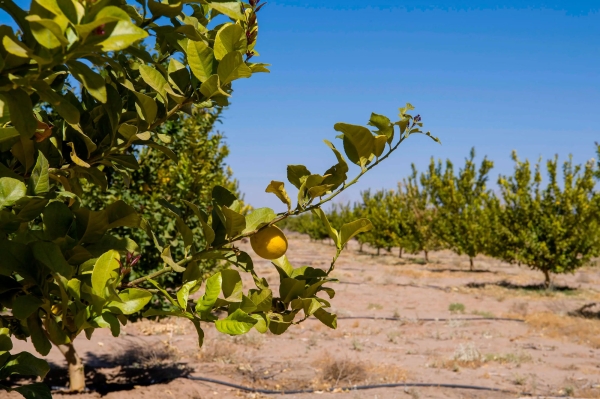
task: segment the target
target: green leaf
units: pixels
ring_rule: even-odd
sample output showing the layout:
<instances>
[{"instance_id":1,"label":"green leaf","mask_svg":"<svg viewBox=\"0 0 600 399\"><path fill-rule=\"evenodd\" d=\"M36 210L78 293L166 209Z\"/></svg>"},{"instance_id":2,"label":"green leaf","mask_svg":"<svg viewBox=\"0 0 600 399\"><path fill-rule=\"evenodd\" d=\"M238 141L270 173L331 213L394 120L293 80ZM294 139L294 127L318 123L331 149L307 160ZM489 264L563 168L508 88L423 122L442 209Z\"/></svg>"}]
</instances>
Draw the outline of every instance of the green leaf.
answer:
<instances>
[{"instance_id":1,"label":"green leaf","mask_svg":"<svg viewBox=\"0 0 600 399\"><path fill-rule=\"evenodd\" d=\"M47 267L53 272L57 273L66 278L70 278L73 273L73 268L66 261L59 246L55 243L42 241L36 241L31 244L34 258Z\"/></svg>"},{"instance_id":2,"label":"green leaf","mask_svg":"<svg viewBox=\"0 0 600 399\"><path fill-rule=\"evenodd\" d=\"M26 18L29 22L31 31L37 42L48 49L54 49L59 47L68 45L69 43L64 35L63 30L59 24L50 19L43 19L36 15L30 15Z\"/></svg>"},{"instance_id":3,"label":"green leaf","mask_svg":"<svg viewBox=\"0 0 600 399\"><path fill-rule=\"evenodd\" d=\"M186 93L191 80L189 72L185 65L180 62L174 58L171 58L169 62L168 69L168 82L182 93ZM189 58L189 51L188 53L187 53Z\"/></svg>"},{"instance_id":4,"label":"green leaf","mask_svg":"<svg viewBox=\"0 0 600 399\"><path fill-rule=\"evenodd\" d=\"M292 275L294 269L292 265L290 263L286 255L283 255L283 256L277 259L271 261L277 268L283 272L286 277L288 277Z\"/></svg>"},{"instance_id":5,"label":"green leaf","mask_svg":"<svg viewBox=\"0 0 600 399\"><path fill-rule=\"evenodd\" d=\"M149 35L145 30L138 27L129 20L120 20L106 23L104 29L106 33L101 36L99 35L95 37L94 44L98 44L104 52L124 50L131 46L134 43L147 37ZM101 10L96 17L96 21L101 21L113 18L117 13L118 7L110 6ZM118 11L124 12L122 9Z\"/></svg>"},{"instance_id":6,"label":"green leaf","mask_svg":"<svg viewBox=\"0 0 600 399\"><path fill-rule=\"evenodd\" d=\"M281 280L281 284L279 288L279 292L281 300L285 303L288 303L297 298L303 296L304 290L304 281L291 278L285 278Z\"/></svg>"},{"instance_id":7,"label":"green leaf","mask_svg":"<svg viewBox=\"0 0 600 399\"><path fill-rule=\"evenodd\" d=\"M141 216L137 213L135 209L123 201L122 200L118 200L104 209L104 213L106 217L107 229L110 229L120 227L139 227L141 224Z\"/></svg>"},{"instance_id":8,"label":"green leaf","mask_svg":"<svg viewBox=\"0 0 600 399\"><path fill-rule=\"evenodd\" d=\"M244 234L251 232L264 225L267 224L276 218L275 212L271 209L266 207L256 209L249 214L246 218L246 228L241 232Z\"/></svg>"},{"instance_id":9,"label":"green leaf","mask_svg":"<svg viewBox=\"0 0 600 399\"><path fill-rule=\"evenodd\" d=\"M217 320L215 323L217 330L223 333L231 335L239 335L247 333L258 321L240 309L238 309L226 318L221 320Z\"/></svg>"},{"instance_id":10,"label":"green leaf","mask_svg":"<svg viewBox=\"0 0 600 399\"><path fill-rule=\"evenodd\" d=\"M251 314L253 315L249 315L254 318L257 322L254 327L259 333L263 334L267 332L268 331L268 327L267 320L266 316L259 314Z\"/></svg>"},{"instance_id":11,"label":"green leaf","mask_svg":"<svg viewBox=\"0 0 600 399\"><path fill-rule=\"evenodd\" d=\"M226 55L233 52L237 52L240 56L241 60L241 53L246 53L247 43L246 36L244 30L240 25L234 24L226 24L218 31L215 39L214 50L214 55L216 59L220 61L224 59ZM250 68L247 69L251 72Z\"/></svg>"},{"instance_id":12,"label":"green leaf","mask_svg":"<svg viewBox=\"0 0 600 399\"><path fill-rule=\"evenodd\" d=\"M172 270L178 273L183 273L186 269L178 264L173 260L170 248L170 246L166 246L163 250L161 254L161 258L166 264L172 268Z\"/></svg>"},{"instance_id":13,"label":"green leaf","mask_svg":"<svg viewBox=\"0 0 600 399\"><path fill-rule=\"evenodd\" d=\"M164 100L168 102L165 86L168 86L167 80L164 77L157 69L150 67L146 65L141 65L139 70L142 78L146 83L158 93L159 93Z\"/></svg>"},{"instance_id":14,"label":"green leaf","mask_svg":"<svg viewBox=\"0 0 600 399\"><path fill-rule=\"evenodd\" d=\"M192 281L185 283L177 292L177 299L179 304L181 308L185 310L187 308L187 304L190 292L192 291L192 289L198 285L198 281Z\"/></svg>"},{"instance_id":15,"label":"green leaf","mask_svg":"<svg viewBox=\"0 0 600 399\"><path fill-rule=\"evenodd\" d=\"M389 119L385 116L374 113L372 113L368 124L377 128L378 130L376 133L379 135L385 135L389 144L391 144L393 140L394 136L394 126Z\"/></svg>"},{"instance_id":16,"label":"green leaf","mask_svg":"<svg viewBox=\"0 0 600 399\"><path fill-rule=\"evenodd\" d=\"M40 323L39 318L37 314L33 314L27 318L27 325L31 335L32 342L37 352L44 356L48 355L52 347L51 343L44 332Z\"/></svg>"},{"instance_id":17,"label":"green leaf","mask_svg":"<svg viewBox=\"0 0 600 399\"><path fill-rule=\"evenodd\" d=\"M4 100L5 103L7 103L10 114L10 120L22 137L29 139L35 134L38 122L32 111L33 109L33 105L29 96L23 89L13 89L0 95L0 98Z\"/></svg>"},{"instance_id":18,"label":"green leaf","mask_svg":"<svg viewBox=\"0 0 600 399\"><path fill-rule=\"evenodd\" d=\"M200 222L203 230L204 238L207 243L207 249L215 238L215 234L213 230L207 223L207 218L206 214L202 211L194 204L188 201L184 200L183 201L194 213Z\"/></svg>"},{"instance_id":19,"label":"green leaf","mask_svg":"<svg viewBox=\"0 0 600 399\"><path fill-rule=\"evenodd\" d=\"M225 227L228 237L232 238L236 236L242 232L246 227L246 218L241 214L230 209L226 206L223 206L222 209L223 214L225 217Z\"/></svg>"},{"instance_id":20,"label":"green leaf","mask_svg":"<svg viewBox=\"0 0 600 399\"><path fill-rule=\"evenodd\" d=\"M317 299L313 298L309 298L303 299L299 298L292 301L291 305L293 309L301 309L305 312L305 316L309 316L315 313L319 309L323 306Z\"/></svg>"},{"instance_id":21,"label":"green leaf","mask_svg":"<svg viewBox=\"0 0 600 399\"><path fill-rule=\"evenodd\" d=\"M20 135L16 128L12 127L9 127L5 128L0 128L0 143L11 141L9 142L14 143L16 138L20 137ZM8 145L12 146L12 143Z\"/></svg>"},{"instance_id":22,"label":"green leaf","mask_svg":"<svg viewBox=\"0 0 600 399\"><path fill-rule=\"evenodd\" d=\"M48 240L53 240L57 238L66 236L74 221L74 216L70 209L62 202L54 201L49 204L43 211L43 228L45 235Z\"/></svg>"},{"instance_id":23,"label":"green leaf","mask_svg":"<svg viewBox=\"0 0 600 399\"><path fill-rule=\"evenodd\" d=\"M327 326L333 329L337 329L337 315L330 313L326 311L322 308L319 308L319 309L315 311L314 316Z\"/></svg>"},{"instance_id":24,"label":"green leaf","mask_svg":"<svg viewBox=\"0 0 600 399\"><path fill-rule=\"evenodd\" d=\"M145 307L152 297L152 293L148 291L136 288L128 288L119 292L119 297L121 301L114 301L110 302L105 306L110 309L114 308L118 309L122 314L129 315L138 312Z\"/></svg>"},{"instance_id":25,"label":"green leaf","mask_svg":"<svg viewBox=\"0 0 600 399\"><path fill-rule=\"evenodd\" d=\"M114 337L118 337L120 334L120 324L117 318L112 314L108 312L104 312L99 318L95 319L97 320L101 317L107 324L110 329L113 336Z\"/></svg>"},{"instance_id":26,"label":"green leaf","mask_svg":"<svg viewBox=\"0 0 600 399\"><path fill-rule=\"evenodd\" d=\"M63 96L53 90L44 80L31 81L32 86L40 96L42 100L52 105L61 116L70 124L78 124L80 119L80 114L78 109Z\"/></svg>"},{"instance_id":27,"label":"green leaf","mask_svg":"<svg viewBox=\"0 0 600 399\"><path fill-rule=\"evenodd\" d=\"M119 264L120 256L116 250L110 250L102 255L95 263L93 268L91 280L92 286L92 293L100 298L109 299L106 290L107 286L115 283L119 274L120 262Z\"/></svg>"},{"instance_id":28,"label":"green leaf","mask_svg":"<svg viewBox=\"0 0 600 399\"><path fill-rule=\"evenodd\" d=\"M335 123L334 129L343 133L345 138L351 144L359 158L357 163L354 159L353 162L360 164L363 168L368 162L375 149L375 142L373 134L366 128L362 126L354 125L343 123ZM346 151L348 157L352 160L351 155ZM346 142L345 147L346 149Z\"/></svg>"},{"instance_id":29,"label":"green leaf","mask_svg":"<svg viewBox=\"0 0 600 399\"><path fill-rule=\"evenodd\" d=\"M6 352L12 350L13 346L11 338L8 334L9 334L9 332L8 328L3 328L1 329L0 330L0 353ZM0 361L0 365L4 364L2 363L4 362Z\"/></svg>"},{"instance_id":30,"label":"green leaf","mask_svg":"<svg viewBox=\"0 0 600 399\"><path fill-rule=\"evenodd\" d=\"M266 188L265 192L270 193L274 193L283 203L287 205L288 211L291 211L291 207L292 205L291 200L288 195L285 189L283 182L275 181L271 181L267 188Z\"/></svg>"},{"instance_id":31,"label":"green leaf","mask_svg":"<svg viewBox=\"0 0 600 399\"><path fill-rule=\"evenodd\" d=\"M27 352L21 352L15 355L12 355L8 361L4 365L0 371L0 374L5 377L15 374L23 376L37 376L44 378L50 369L48 363L44 360L38 358Z\"/></svg>"},{"instance_id":32,"label":"green leaf","mask_svg":"<svg viewBox=\"0 0 600 399\"><path fill-rule=\"evenodd\" d=\"M271 333L275 334L276 335L280 335L284 333L291 325L291 322L281 321L273 319L270 319L268 326Z\"/></svg>"},{"instance_id":33,"label":"green leaf","mask_svg":"<svg viewBox=\"0 0 600 399\"><path fill-rule=\"evenodd\" d=\"M212 75L205 81L201 84L200 88L200 92L208 99L218 95L229 96L229 94L222 90L220 84L220 79L218 75Z\"/></svg>"},{"instance_id":34,"label":"green leaf","mask_svg":"<svg viewBox=\"0 0 600 399\"><path fill-rule=\"evenodd\" d=\"M49 192L50 186L49 175L48 171L49 165L47 160L41 151L39 151L36 163L32 171L30 178L30 191L32 195L39 195L44 194Z\"/></svg>"},{"instance_id":35,"label":"green leaf","mask_svg":"<svg viewBox=\"0 0 600 399\"><path fill-rule=\"evenodd\" d=\"M287 175L288 181L292 184L297 188L300 189L303 183L303 178L304 178L312 174L304 165L287 165Z\"/></svg>"},{"instance_id":36,"label":"green leaf","mask_svg":"<svg viewBox=\"0 0 600 399\"><path fill-rule=\"evenodd\" d=\"M196 41L188 40L187 49L187 57L190 68L192 72L200 82L204 83L206 81L213 75L215 60L213 50L201 41Z\"/></svg>"},{"instance_id":37,"label":"green leaf","mask_svg":"<svg viewBox=\"0 0 600 399\"><path fill-rule=\"evenodd\" d=\"M44 302L37 297L29 294L30 295L22 295L13 300L12 309L13 316L18 319L25 320L37 310Z\"/></svg>"},{"instance_id":38,"label":"green leaf","mask_svg":"<svg viewBox=\"0 0 600 399\"><path fill-rule=\"evenodd\" d=\"M387 143L387 136L383 135L379 135L375 137L374 138L374 155L377 157L381 156L385 148L385 144Z\"/></svg>"},{"instance_id":39,"label":"green leaf","mask_svg":"<svg viewBox=\"0 0 600 399\"><path fill-rule=\"evenodd\" d=\"M130 22L131 19L128 13L120 8L115 6L103 6L101 10L96 15L93 21L85 24L75 25L78 35L81 41L86 42L86 40L90 34L101 26L106 33L106 25L112 23L121 21ZM90 38L90 43L98 43L110 35L103 34L105 35L94 35L94 37Z\"/></svg>"},{"instance_id":40,"label":"green leaf","mask_svg":"<svg viewBox=\"0 0 600 399\"><path fill-rule=\"evenodd\" d=\"M271 65L270 64L260 63L247 63L247 64L251 69L253 74L254 73L270 73L270 70L266 67Z\"/></svg>"},{"instance_id":41,"label":"green leaf","mask_svg":"<svg viewBox=\"0 0 600 399\"><path fill-rule=\"evenodd\" d=\"M373 227L372 223L368 219L362 218L352 222L344 224L340 230L340 238L338 247L339 249L343 248L346 243L352 238L361 232L365 232L370 231Z\"/></svg>"},{"instance_id":42,"label":"green leaf","mask_svg":"<svg viewBox=\"0 0 600 399\"><path fill-rule=\"evenodd\" d=\"M36 383L20 386L12 389L17 392L18 392L26 399L52 399L50 388L45 383L39 382L41 383Z\"/></svg>"},{"instance_id":43,"label":"green leaf","mask_svg":"<svg viewBox=\"0 0 600 399\"><path fill-rule=\"evenodd\" d=\"M224 187L217 184L213 189L211 195L213 199L218 204L222 206L233 207L234 202L237 201L237 197L230 191Z\"/></svg>"},{"instance_id":44,"label":"green leaf","mask_svg":"<svg viewBox=\"0 0 600 399\"><path fill-rule=\"evenodd\" d=\"M31 50L21 42L6 34L2 39L2 44L6 52L20 58L30 58Z\"/></svg>"},{"instance_id":45,"label":"green leaf","mask_svg":"<svg viewBox=\"0 0 600 399\"><path fill-rule=\"evenodd\" d=\"M325 178L323 179L322 184L327 185L331 185L331 189L335 189L344 182L346 181L347 177L347 173L349 170L348 165L342 154L338 151L332 143L327 140L324 140L325 144L333 151L338 161L336 165L333 166L324 173Z\"/></svg>"},{"instance_id":46,"label":"green leaf","mask_svg":"<svg viewBox=\"0 0 600 399\"><path fill-rule=\"evenodd\" d=\"M235 20L241 20L245 18L241 11L241 5L239 1L231 1L213 0L208 3L209 7Z\"/></svg>"},{"instance_id":47,"label":"green leaf","mask_svg":"<svg viewBox=\"0 0 600 399\"><path fill-rule=\"evenodd\" d=\"M150 97L144 94L133 91L136 98L136 109L143 120L149 124L153 123L156 117L158 111L158 107L155 101Z\"/></svg>"},{"instance_id":48,"label":"green leaf","mask_svg":"<svg viewBox=\"0 0 600 399\"><path fill-rule=\"evenodd\" d=\"M205 292L201 299L197 303L195 308L197 313L203 313L211 310L217 299L221 291L222 283L222 277L221 273L217 273L207 279Z\"/></svg>"},{"instance_id":49,"label":"green leaf","mask_svg":"<svg viewBox=\"0 0 600 399\"><path fill-rule=\"evenodd\" d=\"M23 198L26 194L26 187L24 183L18 180L8 177L4 177L0 179L0 209L10 206L14 205L19 199Z\"/></svg>"},{"instance_id":50,"label":"green leaf","mask_svg":"<svg viewBox=\"0 0 600 399\"><path fill-rule=\"evenodd\" d=\"M221 60L218 66L217 71L221 84L224 85L233 81L234 80L242 78L249 78L252 74L251 69L244 63L241 52L233 51L224 56Z\"/></svg>"},{"instance_id":51,"label":"green leaf","mask_svg":"<svg viewBox=\"0 0 600 399\"><path fill-rule=\"evenodd\" d=\"M267 312L271 310L272 304L272 291L269 289L263 289L259 291L255 290L251 290L250 297L251 300L256 307L256 311L263 312Z\"/></svg>"},{"instance_id":52,"label":"green leaf","mask_svg":"<svg viewBox=\"0 0 600 399\"><path fill-rule=\"evenodd\" d=\"M226 269L221 271L222 281L222 291L226 301L231 302L241 302L242 298L243 291L243 284L239 272L230 269Z\"/></svg>"},{"instance_id":53,"label":"green leaf","mask_svg":"<svg viewBox=\"0 0 600 399\"><path fill-rule=\"evenodd\" d=\"M180 2L168 2L164 3L159 1L153 0L148 0L148 6L153 16L157 17L162 16L170 17L172 18L177 16L182 13L183 2L179 1Z\"/></svg>"},{"instance_id":54,"label":"green leaf","mask_svg":"<svg viewBox=\"0 0 600 399\"><path fill-rule=\"evenodd\" d=\"M320 218L330 238L331 238L338 248L341 248L340 244L340 239L339 234L336 229L332 227L324 211L320 207L312 210L313 214Z\"/></svg>"},{"instance_id":55,"label":"green leaf","mask_svg":"<svg viewBox=\"0 0 600 399\"><path fill-rule=\"evenodd\" d=\"M107 92L104 78L95 72L88 66L78 61L74 60L67 62L68 67L72 74L88 91L92 96L102 103L106 103L107 99Z\"/></svg>"}]
</instances>

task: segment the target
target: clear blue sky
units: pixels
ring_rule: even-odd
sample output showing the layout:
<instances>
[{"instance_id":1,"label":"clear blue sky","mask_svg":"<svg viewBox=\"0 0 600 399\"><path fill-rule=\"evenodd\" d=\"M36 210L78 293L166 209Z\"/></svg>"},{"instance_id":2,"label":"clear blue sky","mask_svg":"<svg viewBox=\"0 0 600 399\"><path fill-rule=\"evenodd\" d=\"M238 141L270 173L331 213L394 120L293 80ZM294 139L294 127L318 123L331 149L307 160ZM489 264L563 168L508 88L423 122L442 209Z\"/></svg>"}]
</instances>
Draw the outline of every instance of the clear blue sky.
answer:
<instances>
[{"instance_id":1,"label":"clear blue sky","mask_svg":"<svg viewBox=\"0 0 600 399\"><path fill-rule=\"evenodd\" d=\"M441 146L422 136L414 136L391 159L369 174L341 200L355 200L362 188L392 188L408 174L413 161L422 171L432 156L451 159L459 165L474 145L479 157L487 155L495 162L494 175L512 172L511 150L516 149L521 156L533 159L558 155L564 160L571 153L577 163L594 157L594 141L600 141L600 1L467 1L315 0L271 0L259 14L260 29L257 61L271 63L272 74L259 74L247 80L236 81L232 104L224 114L222 129L232 152L228 160L248 201L256 207L271 206L279 211L284 208L274 196L263 192L270 180L286 180L286 164L303 163L312 171L321 173L334 163L334 156L321 140L334 140L333 124L340 121L364 125L372 111L395 117L399 106L408 101L416 106L428 129L441 138Z\"/></svg>"},{"instance_id":2,"label":"clear blue sky","mask_svg":"<svg viewBox=\"0 0 600 399\"><path fill-rule=\"evenodd\" d=\"M321 173L334 162L333 154L321 142L322 138L334 139L333 124L340 121L364 125L372 111L396 117L398 106L410 101L422 116L426 127L443 140L441 146L422 136L414 136L388 161L367 175L342 200L355 200L362 188L394 188L397 181L408 175L412 161L422 171L432 156L451 159L460 164L474 145L479 157L486 155L495 161L494 176L512 171L511 150L516 149L520 155L534 160L541 156L547 158L557 154L563 159L572 153L576 162L583 162L595 156L594 141L600 141L600 1L416 1L406 2L385 0L359 1L273 0L260 12L259 59L272 64L272 73L237 82L230 109L225 113L223 126L232 152L229 162L248 201L255 206L271 205L282 208L264 189L271 179L284 180L286 164L304 163L312 171ZM409 2L411 7L398 6Z\"/></svg>"}]
</instances>

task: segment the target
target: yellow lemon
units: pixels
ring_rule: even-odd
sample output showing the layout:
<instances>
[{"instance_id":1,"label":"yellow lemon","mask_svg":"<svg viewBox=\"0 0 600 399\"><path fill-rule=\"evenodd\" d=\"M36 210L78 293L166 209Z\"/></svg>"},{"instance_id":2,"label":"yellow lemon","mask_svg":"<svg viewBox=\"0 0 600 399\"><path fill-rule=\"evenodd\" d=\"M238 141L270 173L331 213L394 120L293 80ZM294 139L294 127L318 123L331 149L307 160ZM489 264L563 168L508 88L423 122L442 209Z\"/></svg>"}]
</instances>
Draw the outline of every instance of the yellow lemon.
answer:
<instances>
[{"instance_id":1,"label":"yellow lemon","mask_svg":"<svg viewBox=\"0 0 600 399\"><path fill-rule=\"evenodd\" d=\"M60 306L56 305L52 305L51 310L54 315L60 315L62 312L62 308Z\"/></svg>"},{"instance_id":2,"label":"yellow lemon","mask_svg":"<svg viewBox=\"0 0 600 399\"><path fill-rule=\"evenodd\" d=\"M282 230L275 226L270 226L263 229L254 235L250 237L250 241L252 248L257 255L265 259L270 259L268 260L276 259L282 256L286 253L288 246L287 239Z\"/></svg>"}]
</instances>

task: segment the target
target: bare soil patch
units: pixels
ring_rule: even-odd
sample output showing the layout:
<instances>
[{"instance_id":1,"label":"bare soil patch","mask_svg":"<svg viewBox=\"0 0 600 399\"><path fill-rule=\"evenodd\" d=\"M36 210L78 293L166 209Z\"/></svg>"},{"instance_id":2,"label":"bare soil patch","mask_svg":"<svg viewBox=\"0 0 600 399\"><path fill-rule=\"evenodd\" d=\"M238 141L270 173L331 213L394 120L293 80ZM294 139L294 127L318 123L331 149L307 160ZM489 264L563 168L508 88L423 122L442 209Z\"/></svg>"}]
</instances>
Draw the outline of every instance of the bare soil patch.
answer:
<instances>
[{"instance_id":1,"label":"bare soil patch","mask_svg":"<svg viewBox=\"0 0 600 399\"><path fill-rule=\"evenodd\" d=\"M537 397L562 396L600 398L600 321L596 316L599 307L586 305L600 302L600 270L585 268L574 274L555 277L555 290L543 290L541 273L484 257L476 259L476 272L470 272L468 259L443 251L430 254L430 263L425 263L420 255L398 258L398 250L376 256L373 249L359 254L357 244L351 243L340 259L335 274L341 282L334 287L338 293L332 302L339 317L338 330L331 330L314 319L293 327L282 337L254 332L240 337L223 336L207 325L204 348L198 349L194 327L185 320L166 319L158 323L147 321L128 324L119 338L113 338L108 331L97 331L90 341L82 337L74 344L86 360L91 392L79 395L55 394L58 399L108 398L113 399L161 398L196 399L264 398L268 396L203 382L189 380L186 376L201 376L264 389L324 389L360 385L410 382L485 386L510 391L515 394L459 389L403 387L361 391L322 393L317 397L378 398L494 398L518 397L521 392ZM310 242L307 237L291 233L288 256L295 266L327 267L335 249L326 242ZM53 387L65 387L66 381L65 362L54 348L48 357L54 368L47 381ZM255 258L257 270L277 289L277 272L267 261ZM313 394L269 395L273 398L306 398L318 396ZM28 343L18 342L14 350L32 350ZM517 318L525 322L493 320L494 317ZM243 244L245 250L252 254L249 244Z\"/></svg>"}]
</instances>

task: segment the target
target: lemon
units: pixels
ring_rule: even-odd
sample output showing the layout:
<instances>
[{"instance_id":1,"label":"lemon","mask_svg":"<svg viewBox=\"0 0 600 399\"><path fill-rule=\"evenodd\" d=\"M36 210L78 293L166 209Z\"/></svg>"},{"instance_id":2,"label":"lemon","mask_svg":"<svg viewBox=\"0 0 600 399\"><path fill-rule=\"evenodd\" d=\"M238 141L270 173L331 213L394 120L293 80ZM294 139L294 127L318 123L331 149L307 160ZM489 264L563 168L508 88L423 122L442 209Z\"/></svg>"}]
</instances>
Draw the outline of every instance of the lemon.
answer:
<instances>
[{"instance_id":1,"label":"lemon","mask_svg":"<svg viewBox=\"0 0 600 399\"><path fill-rule=\"evenodd\" d=\"M270 260L279 258L286 253L288 246L287 239L282 230L275 226L270 226L263 229L254 235L250 237L250 241L252 248L257 255L265 259L269 259Z\"/></svg>"}]
</instances>

